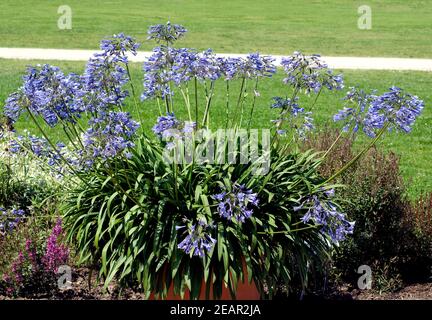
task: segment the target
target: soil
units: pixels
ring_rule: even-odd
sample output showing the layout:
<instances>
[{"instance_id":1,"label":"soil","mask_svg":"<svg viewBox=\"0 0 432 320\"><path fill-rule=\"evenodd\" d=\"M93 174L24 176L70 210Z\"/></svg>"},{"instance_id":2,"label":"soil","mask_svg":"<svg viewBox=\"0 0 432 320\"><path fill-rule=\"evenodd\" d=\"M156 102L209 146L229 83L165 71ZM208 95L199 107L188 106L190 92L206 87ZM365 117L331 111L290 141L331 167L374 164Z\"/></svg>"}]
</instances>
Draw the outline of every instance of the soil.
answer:
<instances>
[{"instance_id":1,"label":"soil","mask_svg":"<svg viewBox=\"0 0 432 320\"><path fill-rule=\"evenodd\" d=\"M380 294L366 291L361 292L357 297L360 300L432 300L432 283L424 283L422 284L415 284L409 285L405 287L398 291L394 292Z\"/></svg>"},{"instance_id":2,"label":"soil","mask_svg":"<svg viewBox=\"0 0 432 320\"><path fill-rule=\"evenodd\" d=\"M92 273L89 286L90 271L86 268L75 269L72 278L72 289L68 289L62 290L53 294L40 294L36 295L32 294L12 299L32 300L36 299L67 300L115 300L119 299L126 300L143 300L145 296L141 293L131 289L119 290L118 286L114 283L108 287L108 290L104 290L102 282L97 282L96 273ZM406 286L400 290L393 292L381 293L371 290L366 290L352 289L347 286L340 286L324 297L318 296L311 299L326 300L432 300L432 282L426 283L411 284ZM11 297L0 296L0 300L11 299Z\"/></svg>"}]
</instances>

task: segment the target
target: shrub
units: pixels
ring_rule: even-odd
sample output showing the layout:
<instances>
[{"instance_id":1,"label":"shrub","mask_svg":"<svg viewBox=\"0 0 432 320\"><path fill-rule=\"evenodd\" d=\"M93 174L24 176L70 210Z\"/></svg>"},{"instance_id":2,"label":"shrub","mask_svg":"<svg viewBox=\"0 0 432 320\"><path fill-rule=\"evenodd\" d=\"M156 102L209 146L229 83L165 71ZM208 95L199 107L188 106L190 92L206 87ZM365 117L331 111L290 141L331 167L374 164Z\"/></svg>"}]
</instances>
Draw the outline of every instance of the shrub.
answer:
<instances>
[{"instance_id":1,"label":"shrub","mask_svg":"<svg viewBox=\"0 0 432 320\"><path fill-rule=\"evenodd\" d=\"M415 226L418 232L427 237L432 237L432 193L426 193L419 196L419 198L415 200L413 204L412 211L406 219L412 219Z\"/></svg>"},{"instance_id":2,"label":"shrub","mask_svg":"<svg viewBox=\"0 0 432 320\"><path fill-rule=\"evenodd\" d=\"M423 233L428 230L426 221L428 216L428 202L424 196L414 204L407 198L403 181L400 174L398 157L392 153L385 153L373 147L363 159L355 164L337 180L345 186L339 193L341 206L351 220L357 221L353 236L341 245L333 261L337 269L336 274L341 273L343 280L347 280L355 284L359 276L356 271L358 267L365 264L371 266L373 272L375 288L379 290L393 290L399 288L402 281L426 280L430 276L432 261L431 238L427 238ZM352 149L353 141L349 138L342 138L342 140L319 169L324 175L329 175L334 169L334 165L339 166L340 159L348 159L352 157ZM309 140L309 146L319 151L328 150L332 137L339 135L337 131L324 132L317 137Z\"/></svg>"}]
</instances>

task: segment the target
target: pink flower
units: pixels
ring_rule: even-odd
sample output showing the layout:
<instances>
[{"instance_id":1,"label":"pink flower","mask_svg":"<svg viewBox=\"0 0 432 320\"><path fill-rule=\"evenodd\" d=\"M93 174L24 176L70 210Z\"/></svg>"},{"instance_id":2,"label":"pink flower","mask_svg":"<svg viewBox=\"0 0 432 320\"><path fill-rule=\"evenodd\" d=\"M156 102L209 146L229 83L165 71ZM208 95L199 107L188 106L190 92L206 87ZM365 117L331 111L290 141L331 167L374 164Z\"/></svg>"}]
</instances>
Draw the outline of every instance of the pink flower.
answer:
<instances>
[{"instance_id":1,"label":"pink flower","mask_svg":"<svg viewBox=\"0 0 432 320\"><path fill-rule=\"evenodd\" d=\"M66 263L68 259L69 255L69 251L67 247L63 245L59 244L59 239L63 234L63 230L61 226L62 220L58 219L56 224L52 231L52 232L47 241L46 251L44 257L43 255L42 260L45 270L46 271L57 272L58 267Z\"/></svg>"}]
</instances>

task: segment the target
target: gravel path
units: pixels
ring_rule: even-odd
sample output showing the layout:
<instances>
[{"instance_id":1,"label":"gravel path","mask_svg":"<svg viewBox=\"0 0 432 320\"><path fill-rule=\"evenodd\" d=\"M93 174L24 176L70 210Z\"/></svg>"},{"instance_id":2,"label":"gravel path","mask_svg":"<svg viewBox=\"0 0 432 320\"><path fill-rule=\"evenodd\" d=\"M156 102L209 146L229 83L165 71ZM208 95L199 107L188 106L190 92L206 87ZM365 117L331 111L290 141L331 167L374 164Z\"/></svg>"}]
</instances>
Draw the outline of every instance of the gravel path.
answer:
<instances>
[{"instance_id":1,"label":"gravel path","mask_svg":"<svg viewBox=\"0 0 432 320\"><path fill-rule=\"evenodd\" d=\"M400 70L423 71L432 71L432 59L396 58L368 57L330 57L324 56L323 59L328 63L329 67L336 69L353 69L376 70ZM25 48L0 48L0 58L9 59L21 59L28 60L32 59L39 60L54 60L77 61L85 61L96 51L92 50L75 50L53 49ZM152 53L150 52L139 52L137 56L131 56L131 61L137 62L141 62ZM240 54L220 54L220 56L229 56L236 57L247 56ZM279 64L282 57L275 55L276 60L276 64Z\"/></svg>"}]
</instances>

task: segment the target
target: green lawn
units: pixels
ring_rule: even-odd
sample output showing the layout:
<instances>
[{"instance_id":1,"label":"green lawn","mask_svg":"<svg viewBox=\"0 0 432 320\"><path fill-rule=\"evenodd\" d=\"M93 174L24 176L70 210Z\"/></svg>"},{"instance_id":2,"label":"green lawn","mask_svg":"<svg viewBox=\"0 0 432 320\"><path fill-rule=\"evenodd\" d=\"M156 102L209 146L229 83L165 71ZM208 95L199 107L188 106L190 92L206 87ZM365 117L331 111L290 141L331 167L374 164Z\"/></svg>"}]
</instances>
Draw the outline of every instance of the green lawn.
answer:
<instances>
[{"instance_id":1,"label":"green lawn","mask_svg":"<svg viewBox=\"0 0 432 320\"><path fill-rule=\"evenodd\" d=\"M418 195L421 191L432 191L432 168L430 164L432 157L432 111L431 107L432 103L432 77L430 73L414 72L352 71L344 71L346 86L356 85L369 89L376 88L381 92L393 85L397 85L418 96L425 100L426 106L424 113L418 120L412 133L408 135L398 134L388 134L381 143L386 149L394 151L401 156L401 167L405 178L409 185L409 192L411 196ZM269 120L275 117L269 107L271 97L285 94L287 88L280 82L282 74L277 74L274 78L266 80L260 83L259 89L261 96L258 100L253 124L253 128L269 127ZM21 83L21 77L24 72L26 65L39 63L36 61L0 60L0 95L1 107L7 95L14 91ZM317 126L321 127L328 123L334 126L330 117L341 107L340 99L345 93L328 93L324 91L315 108L314 116ZM155 103L148 102L140 104L144 128L149 131L155 122L158 111ZM217 126L224 126L225 98L222 94L214 98L211 116L212 122ZM82 72L85 63L73 62L56 62L51 63L61 67L64 71ZM133 64L132 73L136 87L141 91L141 73L139 64ZM23 119L17 125L17 130L29 129L34 133L38 133L32 123ZM179 118L186 118L186 112L179 103L175 112ZM59 132L52 132L51 135L57 139L63 138ZM305 107L312 102L311 100L302 100L301 102ZM128 104L127 108L134 114L132 106ZM219 88L222 89L223 83L218 83Z\"/></svg>"},{"instance_id":2,"label":"green lawn","mask_svg":"<svg viewBox=\"0 0 432 320\"><path fill-rule=\"evenodd\" d=\"M169 19L173 22L183 24L191 31L180 45L203 49L212 48L219 52L238 52L245 53L255 51L276 54L288 54L295 50L301 50L307 53L320 53L326 55L367 56L426 57L432 58L432 0L371 0L367 1L347 0L269 0L265 1L249 0L160 0L156 1L120 0L103 1L99 0L42 0L38 1L22 0L1 0L0 5L0 47L96 48L101 38L114 33L123 32L136 36L140 41L145 41L148 24L162 23ZM57 25L57 7L66 4L72 8L72 30L58 30ZM365 3L372 8L372 30L358 30L357 25L358 16L357 8ZM151 49L151 44L145 42L143 49Z\"/></svg>"}]
</instances>

